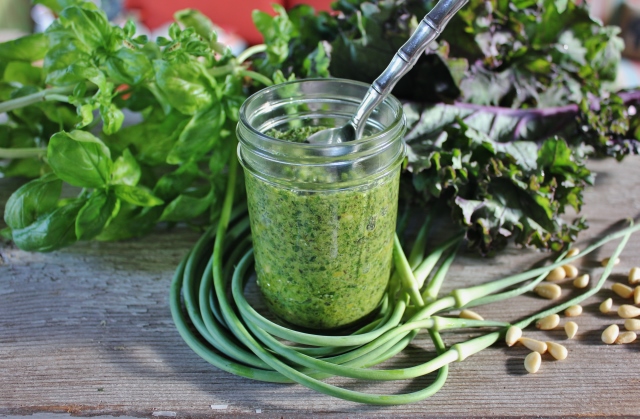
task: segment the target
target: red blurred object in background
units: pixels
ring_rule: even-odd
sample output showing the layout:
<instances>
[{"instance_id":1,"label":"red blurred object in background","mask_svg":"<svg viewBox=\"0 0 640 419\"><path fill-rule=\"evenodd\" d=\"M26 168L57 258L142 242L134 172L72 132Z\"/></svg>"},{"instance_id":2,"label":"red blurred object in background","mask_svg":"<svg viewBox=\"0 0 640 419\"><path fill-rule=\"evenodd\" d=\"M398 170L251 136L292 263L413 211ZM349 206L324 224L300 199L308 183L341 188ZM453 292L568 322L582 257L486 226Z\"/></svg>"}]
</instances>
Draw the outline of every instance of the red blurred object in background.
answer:
<instances>
[{"instance_id":1,"label":"red blurred object in background","mask_svg":"<svg viewBox=\"0 0 640 419\"><path fill-rule=\"evenodd\" d=\"M238 35L251 44L262 43L262 37L258 30L254 27L251 15L253 10L258 9L274 15L272 4L277 3L289 8L302 3L308 4L319 10L328 10L332 0L238 0L234 1L222 0L191 0L169 1L147 0L125 0L125 7L130 10L134 9L139 11L142 23L152 30L172 20L175 11L187 8L197 9L207 16L217 25L225 30Z\"/></svg>"}]
</instances>

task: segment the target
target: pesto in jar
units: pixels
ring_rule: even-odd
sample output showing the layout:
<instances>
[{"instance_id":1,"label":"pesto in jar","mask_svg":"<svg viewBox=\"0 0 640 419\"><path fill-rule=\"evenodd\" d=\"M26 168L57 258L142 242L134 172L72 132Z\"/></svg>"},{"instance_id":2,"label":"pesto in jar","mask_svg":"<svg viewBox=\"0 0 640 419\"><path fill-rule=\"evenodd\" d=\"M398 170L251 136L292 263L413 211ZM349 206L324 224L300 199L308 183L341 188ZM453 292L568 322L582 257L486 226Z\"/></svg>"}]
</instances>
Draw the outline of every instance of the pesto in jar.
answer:
<instances>
[{"instance_id":1,"label":"pesto in jar","mask_svg":"<svg viewBox=\"0 0 640 419\"><path fill-rule=\"evenodd\" d=\"M273 129L267 132L268 135L276 139L294 142L301 143L307 142L307 138L313 134L320 131L327 129L327 127L323 126L302 126L304 127L295 128L283 131Z\"/></svg>"},{"instance_id":2,"label":"pesto in jar","mask_svg":"<svg viewBox=\"0 0 640 419\"><path fill-rule=\"evenodd\" d=\"M249 173L245 178L259 286L270 310L283 320L296 325L314 329L332 329L352 324L375 310L383 296L390 276L393 241L396 219L400 168L394 170L363 185L341 189L306 191L271 182Z\"/></svg>"}]
</instances>

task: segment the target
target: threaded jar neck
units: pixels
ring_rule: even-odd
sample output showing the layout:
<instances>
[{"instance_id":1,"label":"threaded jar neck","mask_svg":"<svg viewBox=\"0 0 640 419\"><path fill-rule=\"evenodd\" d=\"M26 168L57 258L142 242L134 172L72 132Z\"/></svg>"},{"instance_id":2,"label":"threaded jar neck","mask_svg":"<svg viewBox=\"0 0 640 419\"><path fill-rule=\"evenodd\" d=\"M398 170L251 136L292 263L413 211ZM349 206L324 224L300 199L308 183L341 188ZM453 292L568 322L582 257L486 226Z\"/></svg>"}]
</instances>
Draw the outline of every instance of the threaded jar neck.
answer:
<instances>
[{"instance_id":1,"label":"threaded jar neck","mask_svg":"<svg viewBox=\"0 0 640 419\"><path fill-rule=\"evenodd\" d=\"M240 110L237 134L239 141L238 156L243 166L253 174L273 183L291 183L300 188L307 189L342 188L361 184L384 175L397 167L404 158L405 148L402 138L405 131L405 123L401 103L392 96L385 99L376 109L368 120L364 137L355 141L333 144L315 144L293 142L274 138L267 134L272 130L286 131L293 128L314 126L337 127L346 124L359 105L369 86L356 81L337 79L309 79L284 83L266 88L256 93L246 100Z\"/></svg>"}]
</instances>

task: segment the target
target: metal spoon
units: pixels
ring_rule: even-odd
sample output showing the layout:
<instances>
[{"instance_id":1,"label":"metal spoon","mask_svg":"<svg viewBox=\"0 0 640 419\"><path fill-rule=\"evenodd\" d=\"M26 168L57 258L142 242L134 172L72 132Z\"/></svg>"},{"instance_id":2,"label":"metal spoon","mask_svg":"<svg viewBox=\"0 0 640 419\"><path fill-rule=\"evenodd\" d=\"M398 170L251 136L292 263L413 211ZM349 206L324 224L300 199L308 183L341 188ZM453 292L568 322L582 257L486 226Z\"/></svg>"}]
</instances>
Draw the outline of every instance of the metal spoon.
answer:
<instances>
[{"instance_id":1,"label":"metal spoon","mask_svg":"<svg viewBox=\"0 0 640 419\"><path fill-rule=\"evenodd\" d=\"M388 66L383 72L372 84L352 118L344 126L323 130L313 134L308 139L308 143L321 144L331 144L356 140L361 137L368 118L377 105L381 103L392 90L396 83L413 67L428 45L437 38L450 20L469 0L440 0L432 10L425 16L409 39L398 51Z\"/></svg>"}]
</instances>

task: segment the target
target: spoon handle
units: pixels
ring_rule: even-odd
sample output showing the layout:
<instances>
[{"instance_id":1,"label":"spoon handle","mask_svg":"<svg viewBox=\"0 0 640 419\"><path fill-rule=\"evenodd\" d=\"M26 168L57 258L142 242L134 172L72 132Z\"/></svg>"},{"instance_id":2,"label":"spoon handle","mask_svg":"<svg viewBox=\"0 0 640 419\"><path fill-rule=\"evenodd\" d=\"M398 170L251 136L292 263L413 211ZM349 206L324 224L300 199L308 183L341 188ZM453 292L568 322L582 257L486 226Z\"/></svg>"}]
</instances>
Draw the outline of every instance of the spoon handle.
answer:
<instances>
[{"instance_id":1,"label":"spoon handle","mask_svg":"<svg viewBox=\"0 0 640 419\"><path fill-rule=\"evenodd\" d=\"M361 137L364 123L374 109L393 89L396 83L413 67L428 45L438 37L452 17L466 4L469 0L440 0L435 6L422 20L412 35L398 51L384 71L372 84L352 119L352 123L356 130L356 138Z\"/></svg>"}]
</instances>

